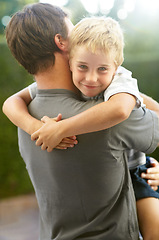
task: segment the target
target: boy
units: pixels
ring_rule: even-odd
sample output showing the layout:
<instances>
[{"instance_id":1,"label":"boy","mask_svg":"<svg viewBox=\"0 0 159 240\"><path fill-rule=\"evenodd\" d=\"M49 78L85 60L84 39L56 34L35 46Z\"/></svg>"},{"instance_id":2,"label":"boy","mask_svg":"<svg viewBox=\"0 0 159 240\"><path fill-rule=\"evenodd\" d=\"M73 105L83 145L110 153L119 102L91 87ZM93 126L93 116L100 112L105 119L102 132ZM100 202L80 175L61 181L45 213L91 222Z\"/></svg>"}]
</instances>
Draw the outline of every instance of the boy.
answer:
<instances>
[{"instance_id":1,"label":"boy","mask_svg":"<svg viewBox=\"0 0 159 240\"><path fill-rule=\"evenodd\" d=\"M104 98L106 102L112 95L122 92L125 92L133 95L137 98L136 104L138 108L143 103L138 91L136 80L131 78L131 76L129 72L123 69L118 68L123 63L123 47L124 45L122 31L118 23L110 18L88 18L81 21L76 25L72 32L69 40L70 46L70 68L72 72L72 77L74 84L82 93L85 97L103 97L100 95L104 90ZM155 201L159 198L159 193L153 191L150 187L140 176L143 170L139 169L139 165L145 164L145 156L143 153L132 150L128 151L129 161L129 169L131 170L131 174L135 191L136 199L137 201L141 199L146 199L145 204L156 211L159 206L159 201ZM152 226L154 226L154 230L147 228L147 225L144 226L141 221L141 229L144 239L151 234L152 231L156 231L156 225L159 225L159 220L158 215L154 214ZM44 134L53 134L50 129ZM144 171L151 165L147 164ZM119 72L115 75L117 68ZM36 144L41 146L41 142ZM159 235L156 235L156 239L158 239ZM95 119L92 116L92 121Z\"/></svg>"}]
</instances>

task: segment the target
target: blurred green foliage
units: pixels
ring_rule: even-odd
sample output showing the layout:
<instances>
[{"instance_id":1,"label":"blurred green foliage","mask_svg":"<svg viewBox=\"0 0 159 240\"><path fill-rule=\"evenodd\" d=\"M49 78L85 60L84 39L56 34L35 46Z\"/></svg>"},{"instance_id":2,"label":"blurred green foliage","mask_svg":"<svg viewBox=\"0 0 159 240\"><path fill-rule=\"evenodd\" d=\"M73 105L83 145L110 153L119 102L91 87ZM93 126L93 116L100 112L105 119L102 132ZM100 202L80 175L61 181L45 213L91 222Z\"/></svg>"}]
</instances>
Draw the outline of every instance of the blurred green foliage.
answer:
<instances>
[{"instance_id":1,"label":"blurred green foliage","mask_svg":"<svg viewBox=\"0 0 159 240\"><path fill-rule=\"evenodd\" d=\"M0 199L2 198L11 196L19 194L24 194L28 192L32 191L32 186L28 177L27 171L19 153L18 146L17 133L17 129L7 118L1 111L0 114ZM4 101L8 97L17 91L25 87L32 82L32 77L20 66L18 64L12 56L8 48L6 43L4 41L0 43L0 79L1 77L0 84L0 104L1 108Z\"/></svg>"},{"instance_id":2,"label":"blurred green foliage","mask_svg":"<svg viewBox=\"0 0 159 240\"><path fill-rule=\"evenodd\" d=\"M33 189L25 167L25 165L19 153L18 146L17 132L17 128L10 122L4 114L0 110L0 174L0 199L3 198L26 193L33 191ZM2 105L6 98L30 84L32 81L32 77L20 66L18 64L11 54L7 46L6 41L4 36L4 32L5 28L2 24L2 18L5 16L11 16L17 11L23 8L27 4L38 2L38 0L0 0L0 49L0 106L2 109Z\"/></svg>"},{"instance_id":3,"label":"blurred green foliage","mask_svg":"<svg viewBox=\"0 0 159 240\"><path fill-rule=\"evenodd\" d=\"M145 12L141 14L139 7L136 7L135 11L129 14L128 19L119 21L124 30L125 34L125 60L123 66L124 66L133 72L133 77L138 79L138 83L140 91L145 93L150 96L159 101L159 96L158 92L159 86L159 44L158 46L159 38L159 31L158 29L159 15L149 19ZM33 190L23 161L19 153L18 146L17 129L0 110L0 199L6 197L27 193ZM0 87L0 105L1 107L6 98L28 85L32 82L32 77L20 66L18 64L9 51L4 36L4 28L0 20ZM11 15L15 12L20 9L26 4L37 1L27 0L4 0L0 2L0 19L6 15ZM71 18L74 24L78 22L82 18L89 15L79 0L69 0L65 7L69 9ZM123 0L116 0L114 6L109 15L117 20L117 11L123 2ZM152 156L159 160L159 150L157 149L151 156ZM96 15L102 15L98 11Z\"/></svg>"},{"instance_id":4,"label":"blurred green foliage","mask_svg":"<svg viewBox=\"0 0 159 240\"><path fill-rule=\"evenodd\" d=\"M14 13L23 8L24 5L36 2L38 2L38 0L0 0L0 20L5 16L12 16ZM3 34L4 27L2 23L2 21L1 20L0 22L0 34Z\"/></svg>"}]
</instances>

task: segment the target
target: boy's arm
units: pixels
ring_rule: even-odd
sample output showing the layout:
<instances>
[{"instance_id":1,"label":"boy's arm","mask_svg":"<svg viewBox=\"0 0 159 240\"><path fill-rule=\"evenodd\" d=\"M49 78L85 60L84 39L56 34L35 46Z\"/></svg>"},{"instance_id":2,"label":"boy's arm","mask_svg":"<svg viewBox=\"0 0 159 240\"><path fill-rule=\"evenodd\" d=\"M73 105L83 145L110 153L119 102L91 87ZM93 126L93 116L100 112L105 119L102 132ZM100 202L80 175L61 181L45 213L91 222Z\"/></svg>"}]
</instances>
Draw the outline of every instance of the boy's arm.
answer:
<instances>
[{"instance_id":1,"label":"boy's arm","mask_svg":"<svg viewBox=\"0 0 159 240\"><path fill-rule=\"evenodd\" d=\"M30 94L28 88L26 88L13 95L6 100L3 105L3 111L5 115L9 118L11 122L22 129L30 135L41 127L42 127L43 124L38 120L34 118L29 114L27 106L31 101L32 100L30 96Z\"/></svg>"},{"instance_id":2,"label":"boy's arm","mask_svg":"<svg viewBox=\"0 0 159 240\"><path fill-rule=\"evenodd\" d=\"M71 118L63 120L57 123L46 117L45 116L44 120L47 124L40 129L32 135L32 140L38 139L36 143L39 147L39 144L44 151L46 148L49 153L54 148L60 142L62 138L73 135L77 135L90 132L102 130L113 126L127 118L131 112L136 102L135 98L134 98L129 94L122 93L118 94L112 96L109 101L99 104ZM159 118L159 105L156 101L144 94L141 94L144 100L145 105L151 110L155 111L155 112ZM125 106L125 109L122 109L121 106Z\"/></svg>"},{"instance_id":3,"label":"boy's arm","mask_svg":"<svg viewBox=\"0 0 159 240\"><path fill-rule=\"evenodd\" d=\"M120 94L113 95L108 101L98 104L79 114L75 116L61 121L57 123L48 118L44 117L45 123L47 118L47 123L40 129L32 135L32 140L38 139L36 143L39 147L40 144L42 149L43 150L47 149L48 152L52 151L53 148L58 145L61 140L65 137L82 134L91 132L98 131L109 128L123 121L128 118L130 114L136 103L136 98L130 94L124 93L118 93Z\"/></svg>"}]
</instances>

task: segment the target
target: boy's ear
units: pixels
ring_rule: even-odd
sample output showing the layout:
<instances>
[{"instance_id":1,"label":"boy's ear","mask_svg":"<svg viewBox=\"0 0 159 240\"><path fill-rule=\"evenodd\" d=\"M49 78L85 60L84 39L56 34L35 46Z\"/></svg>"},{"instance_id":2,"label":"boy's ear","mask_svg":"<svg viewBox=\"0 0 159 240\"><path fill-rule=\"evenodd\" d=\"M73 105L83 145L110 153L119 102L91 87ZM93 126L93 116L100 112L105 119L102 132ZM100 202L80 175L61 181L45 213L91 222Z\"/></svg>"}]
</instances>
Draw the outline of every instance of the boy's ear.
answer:
<instances>
[{"instance_id":1,"label":"boy's ear","mask_svg":"<svg viewBox=\"0 0 159 240\"><path fill-rule=\"evenodd\" d=\"M60 50L64 51L68 51L68 44L66 40L64 40L60 34L56 34L54 39L55 43Z\"/></svg>"}]
</instances>

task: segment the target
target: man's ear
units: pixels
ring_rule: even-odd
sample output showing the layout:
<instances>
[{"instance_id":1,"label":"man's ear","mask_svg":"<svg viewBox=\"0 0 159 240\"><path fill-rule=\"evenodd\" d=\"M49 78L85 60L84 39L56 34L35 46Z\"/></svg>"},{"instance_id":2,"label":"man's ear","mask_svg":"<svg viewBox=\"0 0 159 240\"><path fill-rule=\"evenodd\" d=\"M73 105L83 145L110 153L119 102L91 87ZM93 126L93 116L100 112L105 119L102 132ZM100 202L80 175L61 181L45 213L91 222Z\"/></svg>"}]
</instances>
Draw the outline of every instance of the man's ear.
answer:
<instances>
[{"instance_id":1,"label":"man's ear","mask_svg":"<svg viewBox=\"0 0 159 240\"><path fill-rule=\"evenodd\" d=\"M72 62L73 61L69 60L69 65L71 73L72 71Z\"/></svg>"},{"instance_id":2,"label":"man's ear","mask_svg":"<svg viewBox=\"0 0 159 240\"><path fill-rule=\"evenodd\" d=\"M64 51L68 51L68 45L67 40L64 40L60 34L56 34L54 39L55 43L60 50Z\"/></svg>"}]
</instances>

